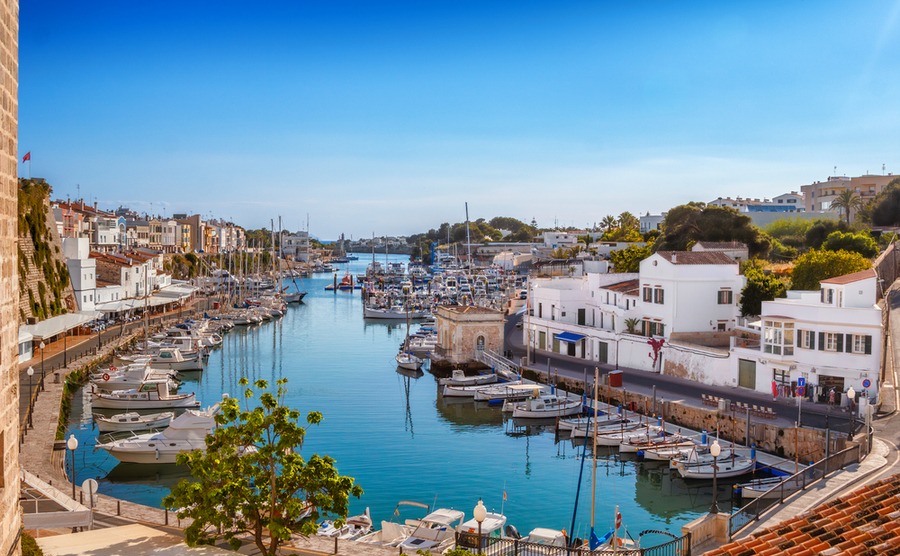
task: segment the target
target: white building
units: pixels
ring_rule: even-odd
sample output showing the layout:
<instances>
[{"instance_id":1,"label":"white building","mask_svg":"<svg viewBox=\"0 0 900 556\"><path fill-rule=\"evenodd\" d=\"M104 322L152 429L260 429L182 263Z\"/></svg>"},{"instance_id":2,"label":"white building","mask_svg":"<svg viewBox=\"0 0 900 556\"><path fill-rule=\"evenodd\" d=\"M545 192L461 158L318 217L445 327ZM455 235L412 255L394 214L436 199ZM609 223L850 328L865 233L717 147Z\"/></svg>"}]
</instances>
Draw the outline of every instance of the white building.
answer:
<instances>
[{"instance_id":1,"label":"white building","mask_svg":"<svg viewBox=\"0 0 900 556\"><path fill-rule=\"evenodd\" d=\"M90 257L91 248L89 238L80 238L68 237L62 239L62 246L73 290L78 306L78 311L94 311L96 302L96 260Z\"/></svg>"},{"instance_id":2,"label":"white building","mask_svg":"<svg viewBox=\"0 0 900 556\"><path fill-rule=\"evenodd\" d=\"M639 313L641 320L641 331L643 335L668 338L677 333L686 334L731 331L736 324L738 315L738 299L746 278L740 274L737 262L721 252L686 252L660 251L643 260L640 265L641 304Z\"/></svg>"},{"instance_id":3,"label":"white building","mask_svg":"<svg viewBox=\"0 0 900 556\"><path fill-rule=\"evenodd\" d=\"M660 214L652 215L648 212L647 214L639 218L639 230L642 234L654 230L660 230L663 222L667 213L665 212Z\"/></svg>"},{"instance_id":4,"label":"white building","mask_svg":"<svg viewBox=\"0 0 900 556\"><path fill-rule=\"evenodd\" d=\"M787 298L763 302L761 313L761 344L758 350L738 348L734 350L738 358L738 385L770 392L774 387L778 394L785 396L797 395L798 379L804 379L807 395L826 403L833 388L836 395L835 403L841 403L841 394L851 387L873 399L878 392L882 349L882 311L876 304L877 276L872 269L821 281L821 291L790 291Z\"/></svg>"},{"instance_id":5,"label":"white building","mask_svg":"<svg viewBox=\"0 0 900 556\"><path fill-rule=\"evenodd\" d=\"M748 246L744 243L735 241L722 242L699 241L692 246L691 251L698 252L711 252L715 251L724 253L736 261L748 260L749 256Z\"/></svg>"}]
</instances>

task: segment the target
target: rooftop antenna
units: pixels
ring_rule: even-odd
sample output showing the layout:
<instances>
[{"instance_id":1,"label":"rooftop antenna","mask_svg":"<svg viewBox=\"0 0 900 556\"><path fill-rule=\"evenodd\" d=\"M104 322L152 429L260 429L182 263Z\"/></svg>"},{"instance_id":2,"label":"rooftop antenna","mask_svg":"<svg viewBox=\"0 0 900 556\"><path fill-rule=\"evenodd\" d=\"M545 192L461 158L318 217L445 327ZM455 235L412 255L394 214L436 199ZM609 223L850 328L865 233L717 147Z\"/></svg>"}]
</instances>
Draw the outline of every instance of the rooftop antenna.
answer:
<instances>
[{"instance_id":1,"label":"rooftop antenna","mask_svg":"<svg viewBox=\"0 0 900 556\"><path fill-rule=\"evenodd\" d=\"M885 173L886 168L884 162L882 165L882 175L886 174Z\"/></svg>"},{"instance_id":2,"label":"rooftop antenna","mask_svg":"<svg viewBox=\"0 0 900 556\"><path fill-rule=\"evenodd\" d=\"M837 167L835 164L834 169L834 174L832 175L837 176Z\"/></svg>"}]
</instances>

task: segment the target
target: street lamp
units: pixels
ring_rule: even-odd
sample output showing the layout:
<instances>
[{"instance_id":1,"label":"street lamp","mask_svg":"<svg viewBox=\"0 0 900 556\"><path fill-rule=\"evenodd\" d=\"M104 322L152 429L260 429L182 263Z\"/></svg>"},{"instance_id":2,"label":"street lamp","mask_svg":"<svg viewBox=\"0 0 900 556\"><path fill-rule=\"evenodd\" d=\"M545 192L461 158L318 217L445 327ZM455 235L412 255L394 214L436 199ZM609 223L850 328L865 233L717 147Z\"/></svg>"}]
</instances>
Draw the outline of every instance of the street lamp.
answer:
<instances>
[{"instance_id":1,"label":"street lamp","mask_svg":"<svg viewBox=\"0 0 900 556\"><path fill-rule=\"evenodd\" d=\"M78 441L74 434L70 434L70 436L66 443L67 448L71 451L71 462L72 484L72 496L73 500L76 500L75 487L75 451L78 446Z\"/></svg>"},{"instance_id":2,"label":"street lamp","mask_svg":"<svg viewBox=\"0 0 900 556\"><path fill-rule=\"evenodd\" d=\"M719 509L717 503L717 459L721 452L721 447L717 439L710 447L710 453L713 457L713 498L710 510L710 514L719 514Z\"/></svg>"},{"instance_id":3,"label":"street lamp","mask_svg":"<svg viewBox=\"0 0 900 556\"><path fill-rule=\"evenodd\" d=\"M45 375L44 370L44 354L45 344L42 340L39 345L41 352L41 380L40 385L42 391L44 388L44 379Z\"/></svg>"},{"instance_id":4,"label":"street lamp","mask_svg":"<svg viewBox=\"0 0 900 556\"><path fill-rule=\"evenodd\" d=\"M855 419L856 415L855 408L855 402L856 392L852 386L847 390L847 395L850 402L850 412L851 416L850 421L850 429L849 434L852 435L855 427Z\"/></svg>"},{"instance_id":5,"label":"street lamp","mask_svg":"<svg viewBox=\"0 0 900 556\"><path fill-rule=\"evenodd\" d=\"M485 520L487 512L486 508L483 503L482 499L479 499L477 504L473 510L473 516L476 521L478 525L478 553L481 554L482 552L482 522Z\"/></svg>"},{"instance_id":6,"label":"street lamp","mask_svg":"<svg viewBox=\"0 0 900 556\"><path fill-rule=\"evenodd\" d=\"M29 377L29 407L28 416L29 426L33 427L32 415L33 411L33 400L32 381L32 377L34 373L33 367L29 366L26 372Z\"/></svg>"}]
</instances>

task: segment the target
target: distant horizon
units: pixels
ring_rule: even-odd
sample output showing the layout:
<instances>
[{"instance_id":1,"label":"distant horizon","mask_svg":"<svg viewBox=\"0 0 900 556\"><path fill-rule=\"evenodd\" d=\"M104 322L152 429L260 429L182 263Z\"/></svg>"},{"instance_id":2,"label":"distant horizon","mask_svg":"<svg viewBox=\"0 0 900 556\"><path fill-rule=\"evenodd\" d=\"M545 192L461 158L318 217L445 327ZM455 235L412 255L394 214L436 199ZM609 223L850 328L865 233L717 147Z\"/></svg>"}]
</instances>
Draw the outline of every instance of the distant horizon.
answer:
<instances>
[{"instance_id":1,"label":"distant horizon","mask_svg":"<svg viewBox=\"0 0 900 556\"><path fill-rule=\"evenodd\" d=\"M765 2L751 4L569 1L564 3L468 1L265 0L249 9L241 2L200 0L185 4L35 0L20 5L19 48L19 175L45 177L58 196L164 216L182 212L233 221L251 229L266 228L281 215L285 229L310 231L322 237L412 234L465 219L465 202L471 219L508 216L543 227L589 227L609 213L657 214L690 201L708 202L718 197L771 198L833 175L897 174L894 136L900 122L900 32L900 0L853 4L832 0L808 4Z\"/></svg>"}]
</instances>

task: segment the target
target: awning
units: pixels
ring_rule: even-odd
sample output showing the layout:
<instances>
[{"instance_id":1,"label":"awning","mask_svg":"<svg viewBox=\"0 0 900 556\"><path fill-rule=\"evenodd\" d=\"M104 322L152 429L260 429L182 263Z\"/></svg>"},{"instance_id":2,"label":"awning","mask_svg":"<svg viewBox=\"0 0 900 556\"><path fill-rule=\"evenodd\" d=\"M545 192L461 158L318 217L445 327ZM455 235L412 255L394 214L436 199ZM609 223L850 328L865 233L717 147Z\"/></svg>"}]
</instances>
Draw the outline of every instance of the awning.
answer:
<instances>
[{"instance_id":1,"label":"awning","mask_svg":"<svg viewBox=\"0 0 900 556\"><path fill-rule=\"evenodd\" d=\"M571 332L564 332L556 335L556 339L565 342L574 343L583 339L587 336Z\"/></svg>"},{"instance_id":2,"label":"awning","mask_svg":"<svg viewBox=\"0 0 900 556\"><path fill-rule=\"evenodd\" d=\"M86 311L82 312L69 313L46 319L34 325L24 325L20 326L20 334L23 332L33 334L33 341L39 341L56 336L84 324L95 320L101 316L100 311Z\"/></svg>"}]
</instances>

